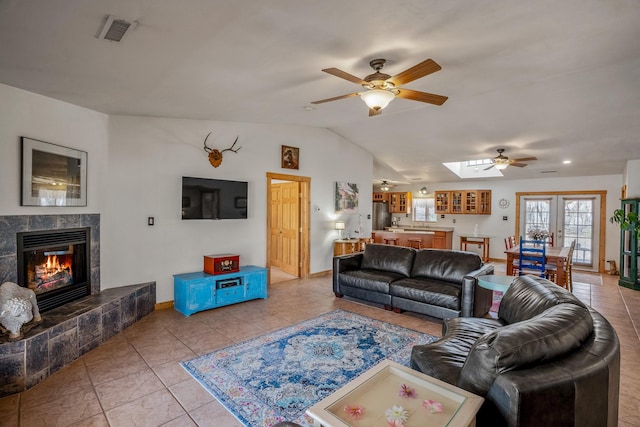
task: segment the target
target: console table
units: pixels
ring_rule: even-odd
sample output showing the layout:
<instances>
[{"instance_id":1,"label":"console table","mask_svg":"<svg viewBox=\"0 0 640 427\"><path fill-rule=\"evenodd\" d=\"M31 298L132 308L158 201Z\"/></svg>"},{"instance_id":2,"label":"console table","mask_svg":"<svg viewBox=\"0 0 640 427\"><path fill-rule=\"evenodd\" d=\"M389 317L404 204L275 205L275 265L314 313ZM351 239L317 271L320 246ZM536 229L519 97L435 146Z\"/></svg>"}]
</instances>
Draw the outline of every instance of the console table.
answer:
<instances>
[{"instance_id":1,"label":"console table","mask_svg":"<svg viewBox=\"0 0 640 427\"><path fill-rule=\"evenodd\" d=\"M197 272L174 275L174 308L185 316L189 316L196 312L249 300L261 298L267 298L267 268L248 265L250 266L241 266L239 272L215 275L208 274L203 272Z\"/></svg>"},{"instance_id":2,"label":"console table","mask_svg":"<svg viewBox=\"0 0 640 427\"><path fill-rule=\"evenodd\" d=\"M467 251L467 245L470 244L481 246L483 250L482 259L484 262L488 262L490 254L490 238L494 236L482 235L477 235L474 234L470 235L460 235L460 250Z\"/></svg>"}]
</instances>

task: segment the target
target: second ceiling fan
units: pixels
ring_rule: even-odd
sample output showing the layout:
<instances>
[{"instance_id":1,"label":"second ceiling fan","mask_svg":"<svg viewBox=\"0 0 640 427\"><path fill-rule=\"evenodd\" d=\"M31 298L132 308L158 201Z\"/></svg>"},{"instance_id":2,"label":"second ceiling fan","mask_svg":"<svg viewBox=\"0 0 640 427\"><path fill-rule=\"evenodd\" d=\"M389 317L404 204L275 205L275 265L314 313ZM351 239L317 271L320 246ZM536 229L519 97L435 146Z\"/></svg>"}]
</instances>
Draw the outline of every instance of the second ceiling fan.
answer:
<instances>
[{"instance_id":1,"label":"second ceiling fan","mask_svg":"<svg viewBox=\"0 0 640 427\"><path fill-rule=\"evenodd\" d=\"M492 159L492 164L483 170L490 169L494 167L499 170L504 170L509 166L524 167L528 165L521 162L529 161L533 161L538 159L535 157L529 157L514 159L510 159L502 154L506 150L501 148L496 150L499 155Z\"/></svg>"},{"instance_id":2,"label":"second ceiling fan","mask_svg":"<svg viewBox=\"0 0 640 427\"><path fill-rule=\"evenodd\" d=\"M318 104L358 96L369 106L369 116L375 116L381 114L382 110L396 97L406 99L438 105L442 105L449 97L402 88L400 86L440 70L441 68L434 60L428 59L394 76L380 72L387 60L383 59L375 59L369 62L375 72L361 79L353 75L336 68L328 68L321 71L361 85L365 90L344 95L311 102L313 104Z\"/></svg>"}]
</instances>

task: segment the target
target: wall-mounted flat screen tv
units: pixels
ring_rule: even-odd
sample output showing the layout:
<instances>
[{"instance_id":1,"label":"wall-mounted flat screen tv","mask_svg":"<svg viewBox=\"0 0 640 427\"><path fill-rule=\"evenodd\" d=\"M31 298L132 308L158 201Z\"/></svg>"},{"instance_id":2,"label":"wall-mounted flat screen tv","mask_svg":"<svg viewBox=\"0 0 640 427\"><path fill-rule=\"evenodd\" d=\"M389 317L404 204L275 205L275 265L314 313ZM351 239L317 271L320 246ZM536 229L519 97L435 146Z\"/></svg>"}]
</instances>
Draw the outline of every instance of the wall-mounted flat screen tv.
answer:
<instances>
[{"instance_id":1,"label":"wall-mounted flat screen tv","mask_svg":"<svg viewBox=\"0 0 640 427\"><path fill-rule=\"evenodd\" d=\"M213 179L186 177L182 177L182 220L203 219L219 220L224 219L247 219L247 205L248 182Z\"/></svg>"}]
</instances>

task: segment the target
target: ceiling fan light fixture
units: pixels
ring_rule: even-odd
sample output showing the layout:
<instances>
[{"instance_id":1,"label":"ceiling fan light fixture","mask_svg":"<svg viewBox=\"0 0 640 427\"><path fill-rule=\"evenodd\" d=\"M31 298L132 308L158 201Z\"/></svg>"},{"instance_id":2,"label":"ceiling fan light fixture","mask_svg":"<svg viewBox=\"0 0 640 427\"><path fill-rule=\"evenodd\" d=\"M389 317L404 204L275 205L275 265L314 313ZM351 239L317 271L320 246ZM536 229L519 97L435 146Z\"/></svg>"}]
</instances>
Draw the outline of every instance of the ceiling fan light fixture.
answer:
<instances>
[{"instance_id":1,"label":"ceiling fan light fixture","mask_svg":"<svg viewBox=\"0 0 640 427\"><path fill-rule=\"evenodd\" d=\"M381 191L385 192L390 190L390 186L389 186L387 181L383 181L381 184L380 189Z\"/></svg>"},{"instance_id":2,"label":"ceiling fan light fixture","mask_svg":"<svg viewBox=\"0 0 640 427\"><path fill-rule=\"evenodd\" d=\"M504 163L500 162L496 162L494 165L496 169L501 170L505 170L509 165L509 163L508 162Z\"/></svg>"},{"instance_id":3,"label":"ceiling fan light fixture","mask_svg":"<svg viewBox=\"0 0 640 427\"><path fill-rule=\"evenodd\" d=\"M385 108L396 97L393 93L389 91L381 89L373 89L361 93L360 96L361 98L370 109L376 110L380 110Z\"/></svg>"}]
</instances>

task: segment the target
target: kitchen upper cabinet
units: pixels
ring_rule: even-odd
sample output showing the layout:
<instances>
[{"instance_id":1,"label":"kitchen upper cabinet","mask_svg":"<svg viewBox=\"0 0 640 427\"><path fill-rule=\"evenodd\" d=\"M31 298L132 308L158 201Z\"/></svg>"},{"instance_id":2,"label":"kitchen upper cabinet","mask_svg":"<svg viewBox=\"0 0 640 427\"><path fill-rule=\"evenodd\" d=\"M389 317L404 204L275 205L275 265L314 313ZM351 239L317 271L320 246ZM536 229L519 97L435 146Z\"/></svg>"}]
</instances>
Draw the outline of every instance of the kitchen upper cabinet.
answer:
<instances>
[{"instance_id":1,"label":"kitchen upper cabinet","mask_svg":"<svg viewBox=\"0 0 640 427\"><path fill-rule=\"evenodd\" d=\"M374 192L372 198L373 201L376 202L389 202L389 193L387 192Z\"/></svg>"},{"instance_id":2,"label":"kitchen upper cabinet","mask_svg":"<svg viewBox=\"0 0 640 427\"><path fill-rule=\"evenodd\" d=\"M389 194L389 211L392 213L403 213L407 214L411 213L411 203L412 197L410 192L393 192Z\"/></svg>"},{"instance_id":3,"label":"kitchen upper cabinet","mask_svg":"<svg viewBox=\"0 0 640 427\"><path fill-rule=\"evenodd\" d=\"M491 190L454 190L452 191L434 191L435 197L436 213L441 214L477 214L486 215L491 214Z\"/></svg>"}]
</instances>

